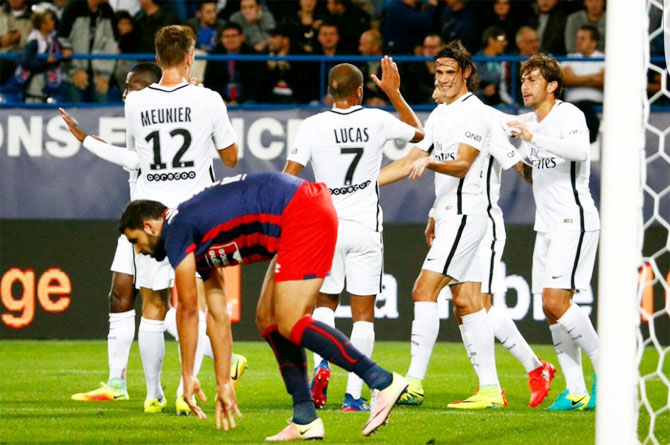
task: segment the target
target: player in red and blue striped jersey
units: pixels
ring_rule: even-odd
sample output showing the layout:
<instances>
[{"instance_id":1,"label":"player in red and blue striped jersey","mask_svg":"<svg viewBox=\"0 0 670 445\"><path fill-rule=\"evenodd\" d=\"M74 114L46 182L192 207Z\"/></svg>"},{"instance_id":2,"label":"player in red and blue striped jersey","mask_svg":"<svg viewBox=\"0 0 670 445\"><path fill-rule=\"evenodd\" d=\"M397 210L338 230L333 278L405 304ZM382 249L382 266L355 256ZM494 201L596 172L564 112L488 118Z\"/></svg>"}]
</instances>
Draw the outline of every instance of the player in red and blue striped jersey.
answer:
<instances>
[{"instance_id":1,"label":"player in red and blue striped jersey","mask_svg":"<svg viewBox=\"0 0 670 445\"><path fill-rule=\"evenodd\" d=\"M222 279L216 268L271 260L263 286L257 310L257 326L274 351L287 390L293 399L293 422L278 434L266 439L272 441L318 439L324 436L323 422L317 417L309 387L305 347L362 378L373 391L371 415L362 432L367 436L384 424L393 406L407 386L406 380L381 368L351 345L347 337L332 327L310 318L315 299L331 266L337 237L337 218L327 186L321 183L310 183L282 173L258 173L226 178L170 210L156 201L131 201L121 217L119 229L135 247L136 251L159 259L167 257L174 268L179 299L177 318L181 345L184 398L200 419L206 415L192 400L193 393L206 400L192 371L198 326L195 271L204 278L208 311L208 328L214 354L218 390L216 407L217 427L235 427L233 413L240 415L230 377L230 359L232 340Z\"/></svg>"}]
</instances>

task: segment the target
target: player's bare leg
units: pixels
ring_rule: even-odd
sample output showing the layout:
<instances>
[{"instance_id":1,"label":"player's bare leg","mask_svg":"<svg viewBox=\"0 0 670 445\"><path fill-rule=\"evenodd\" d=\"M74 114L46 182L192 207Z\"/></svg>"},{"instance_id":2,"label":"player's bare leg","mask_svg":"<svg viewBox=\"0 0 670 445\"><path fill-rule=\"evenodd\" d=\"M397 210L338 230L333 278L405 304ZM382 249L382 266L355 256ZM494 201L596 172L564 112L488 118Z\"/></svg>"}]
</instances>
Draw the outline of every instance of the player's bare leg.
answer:
<instances>
[{"instance_id":1,"label":"player's bare leg","mask_svg":"<svg viewBox=\"0 0 670 445\"><path fill-rule=\"evenodd\" d=\"M147 395L145 400L144 409L146 413L159 413L167 406L167 401L164 395L161 384L161 368L165 351L164 334L164 321L169 305L170 289L155 290L140 288L143 300L142 313L138 336L138 343L144 371L147 389Z\"/></svg>"},{"instance_id":2,"label":"player's bare leg","mask_svg":"<svg viewBox=\"0 0 670 445\"><path fill-rule=\"evenodd\" d=\"M589 406L590 398L585 385L581 359L581 348L587 353L597 374L598 342L597 335L588 316L571 300L575 290L561 289L544 289L542 294L543 300L543 309L549 323L553 342L555 347L558 360L566 380L566 389L549 408L550 410L585 409Z\"/></svg>"},{"instance_id":3,"label":"player's bare leg","mask_svg":"<svg viewBox=\"0 0 670 445\"><path fill-rule=\"evenodd\" d=\"M113 272L111 289L109 294L110 310L109 319L108 354L109 377L106 384L102 384L98 389L89 392L73 394L72 399L78 401L103 401L128 400L129 396L127 391L126 380L127 363L135 332L135 314L134 305L137 292L134 286L134 276L125 273Z\"/></svg>"},{"instance_id":4,"label":"player's bare leg","mask_svg":"<svg viewBox=\"0 0 670 445\"><path fill-rule=\"evenodd\" d=\"M310 387L312 392L312 396L317 409L323 408L327 401L327 390L330 379L330 367L328 361L323 359L318 353L313 352L314 370ZM340 301L340 294L330 294L319 292L316 301L316 306L312 314L313 319L321 322L335 329L335 312Z\"/></svg>"},{"instance_id":5,"label":"player's bare leg","mask_svg":"<svg viewBox=\"0 0 670 445\"><path fill-rule=\"evenodd\" d=\"M439 273L422 269L413 287L414 315L411 337L411 362L406 376L409 382L409 390L401 398L398 404L411 405L420 405L423 401L423 388L422 383L425 377L433 348L439 332L439 317L437 301L440 292L449 282L451 278Z\"/></svg>"},{"instance_id":6,"label":"player's bare leg","mask_svg":"<svg viewBox=\"0 0 670 445\"><path fill-rule=\"evenodd\" d=\"M505 309L492 305L492 295L488 293L482 294L484 307L487 311L489 322L496 338L524 367L529 376L529 386L531 391L529 404L530 408L540 405L550 390L550 386L556 371L552 364L542 361L533 351Z\"/></svg>"},{"instance_id":7,"label":"player's bare leg","mask_svg":"<svg viewBox=\"0 0 670 445\"><path fill-rule=\"evenodd\" d=\"M489 323L486 311L484 307L484 300L480 291L482 283L476 282L457 283L451 287L453 298L454 309L467 353L479 380L479 388L476 394L462 401L455 402L448 405L450 408L469 409L497 408L506 406L506 401L498 380L495 362L494 345L494 335Z\"/></svg>"}]
</instances>

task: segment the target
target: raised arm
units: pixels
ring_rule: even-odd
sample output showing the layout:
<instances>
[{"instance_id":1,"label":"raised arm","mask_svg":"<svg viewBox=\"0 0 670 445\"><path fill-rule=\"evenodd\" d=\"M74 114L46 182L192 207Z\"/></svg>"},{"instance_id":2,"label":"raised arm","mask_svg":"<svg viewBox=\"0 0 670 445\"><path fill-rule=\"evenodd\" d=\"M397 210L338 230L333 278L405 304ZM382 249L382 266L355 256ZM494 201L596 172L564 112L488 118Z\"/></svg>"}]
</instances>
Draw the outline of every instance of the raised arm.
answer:
<instances>
[{"instance_id":1,"label":"raised arm","mask_svg":"<svg viewBox=\"0 0 670 445\"><path fill-rule=\"evenodd\" d=\"M424 136L423 126L416 115L404 99L400 91L400 78L399 71L396 64L390 56L384 56L381 61L382 75L382 79L379 79L374 73L370 76L377 85L388 97L398 114L399 119L405 123L415 128L415 135L409 142L418 142L422 140Z\"/></svg>"},{"instance_id":2,"label":"raised arm","mask_svg":"<svg viewBox=\"0 0 670 445\"><path fill-rule=\"evenodd\" d=\"M572 133L568 137L560 139L539 134L538 132L533 133L524 123L517 121L513 121L508 123L515 135L519 137L526 142L530 142L539 148L550 152L567 160L574 161L587 161L590 149L589 139L579 132Z\"/></svg>"},{"instance_id":3,"label":"raised arm","mask_svg":"<svg viewBox=\"0 0 670 445\"><path fill-rule=\"evenodd\" d=\"M393 183L407 176L409 173L410 168L414 162L420 159L428 157L428 153L415 146L413 146L408 154L404 157L393 162L382 169L379 176L378 181L379 185L382 186Z\"/></svg>"}]
</instances>

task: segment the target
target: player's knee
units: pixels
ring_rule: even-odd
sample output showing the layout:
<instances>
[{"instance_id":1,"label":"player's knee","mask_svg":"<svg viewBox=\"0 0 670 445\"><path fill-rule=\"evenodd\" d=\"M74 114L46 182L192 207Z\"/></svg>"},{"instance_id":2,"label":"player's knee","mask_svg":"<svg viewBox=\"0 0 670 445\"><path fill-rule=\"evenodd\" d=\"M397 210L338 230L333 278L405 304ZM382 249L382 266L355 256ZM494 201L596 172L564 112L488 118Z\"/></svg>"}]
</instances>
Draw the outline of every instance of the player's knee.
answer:
<instances>
[{"instance_id":1,"label":"player's knee","mask_svg":"<svg viewBox=\"0 0 670 445\"><path fill-rule=\"evenodd\" d=\"M557 320L561 315L561 304L557 299L545 296L543 296L543 311L546 317L550 320Z\"/></svg>"},{"instance_id":2,"label":"player's knee","mask_svg":"<svg viewBox=\"0 0 670 445\"><path fill-rule=\"evenodd\" d=\"M278 330L280 334L281 335L285 338L289 339L291 335L292 330L296 322L292 320L291 321L287 320L279 320L277 324Z\"/></svg>"},{"instance_id":3,"label":"player's knee","mask_svg":"<svg viewBox=\"0 0 670 445\"><path fill-rule=\"evenodd\" d=\"M431 298L431 293L427 286L426 286L419 280L417 280L414 285L412 292L413 301L416 302L428 301L432 301Z\"/></svg>"},{"instance_id":4,"label":"player's knee","mask_svg":"<svg viewBox=\"0 0 670 445\"><path fill-rule=\"evenodd\" d=\"M110 291L109 295L110 309L110 313L118 313L130 311L134 308L134 298L135 294L134 290L124 290L113 287Z\"/></svg>"}]
</instances>

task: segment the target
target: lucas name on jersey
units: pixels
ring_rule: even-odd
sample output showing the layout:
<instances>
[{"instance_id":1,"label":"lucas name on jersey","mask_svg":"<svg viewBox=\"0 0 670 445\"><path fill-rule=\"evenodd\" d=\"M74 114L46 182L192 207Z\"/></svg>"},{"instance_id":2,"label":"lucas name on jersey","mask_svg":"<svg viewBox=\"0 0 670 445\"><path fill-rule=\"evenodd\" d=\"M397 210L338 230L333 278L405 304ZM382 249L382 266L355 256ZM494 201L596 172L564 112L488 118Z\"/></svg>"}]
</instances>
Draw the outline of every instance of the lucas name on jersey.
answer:
<instances>
[{"instance_id":1,"label":"lucas name on jersey","mask_svg":"<svg viewBox=\"0 0 670 445\"><path fill-rule=\"evenodd\" d=\"M337 144L354 143L360 142L365 143L369 141L368 129L367 127L363 128L358 128L350 127L348 128L333 129L334 133L335 141Z\"/></svg>"},{"instance_id":2,"label":"lucas name on jersey","mask_svg":"<svg viewBox=\"0 0 670 445\"><path fill-rule=\"evenodd\" d=\"M174 108L155 109L140 111L141 123L143 127L160 124L171 123L191 122L191 107L176 107Z\"/></svg>"}]
</instances>

